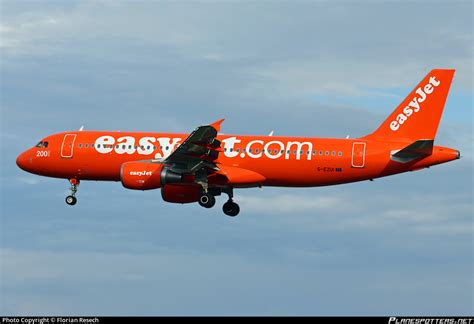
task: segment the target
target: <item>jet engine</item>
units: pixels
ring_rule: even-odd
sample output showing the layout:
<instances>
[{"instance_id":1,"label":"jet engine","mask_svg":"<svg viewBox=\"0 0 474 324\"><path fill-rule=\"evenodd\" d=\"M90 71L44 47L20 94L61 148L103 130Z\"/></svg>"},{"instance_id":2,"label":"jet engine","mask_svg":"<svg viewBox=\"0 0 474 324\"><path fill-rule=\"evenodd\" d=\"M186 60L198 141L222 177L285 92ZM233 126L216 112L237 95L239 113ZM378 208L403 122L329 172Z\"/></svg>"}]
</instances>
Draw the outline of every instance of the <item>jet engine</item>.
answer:
<instances>
[{"instance_id":1,"label":"jet engine","mask_svg":"<svg viewBox=\"0 0 474 324\"><path fill-rule=\"evenodd\" d=\"M149 162L131 161L133 162L127 162L122 165L120 175L122 184L126 189L141 190L147 190L156 189L168 184L179 183L182 179L182 175L169 170L162 164Z\"/></svg>"}]
</instances>

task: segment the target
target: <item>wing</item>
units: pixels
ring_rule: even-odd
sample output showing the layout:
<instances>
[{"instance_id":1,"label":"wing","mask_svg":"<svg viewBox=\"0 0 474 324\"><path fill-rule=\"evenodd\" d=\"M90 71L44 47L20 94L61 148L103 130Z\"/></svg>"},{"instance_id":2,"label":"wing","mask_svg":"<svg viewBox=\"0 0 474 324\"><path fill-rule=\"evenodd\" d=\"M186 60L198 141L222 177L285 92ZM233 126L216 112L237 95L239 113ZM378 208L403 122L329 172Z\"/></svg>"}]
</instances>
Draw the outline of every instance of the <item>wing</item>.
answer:
<instances>
[{"instance_id":1,"label":"wing","mask_svg":"<svg viewBox=\"0 0 474 324\"><path fill-rule=\"evenodd\" d=\"M210 125L204 126L200 126L191 133L182 144L177 147L175 151L168 156L162 163L166 165L172 171L183 174L194 174L203 169L219 170L214 162L219 156L221 142L216 138L221 124L224 120L224 118Z\"/></svg>"}]
</instances>

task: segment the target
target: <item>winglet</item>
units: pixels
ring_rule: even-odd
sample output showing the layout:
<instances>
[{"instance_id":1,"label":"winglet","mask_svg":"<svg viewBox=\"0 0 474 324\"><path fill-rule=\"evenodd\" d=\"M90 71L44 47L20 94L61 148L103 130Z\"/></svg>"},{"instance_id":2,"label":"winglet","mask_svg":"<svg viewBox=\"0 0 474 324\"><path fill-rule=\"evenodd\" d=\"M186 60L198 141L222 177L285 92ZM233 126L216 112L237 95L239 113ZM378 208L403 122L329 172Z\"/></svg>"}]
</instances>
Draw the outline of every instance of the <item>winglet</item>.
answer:
<instances>
[{"instance_id":1,"label":"winglet","mask_svg":"<svg viewBox=\"0 0 474 324\"><path fill-rule=\"evenodd\" d=\"M210 125L212 127L218 132L220 131L220 127L222 123L225 119L220 119L222 120L217 121Z\"/></svg>"}]
</instances>

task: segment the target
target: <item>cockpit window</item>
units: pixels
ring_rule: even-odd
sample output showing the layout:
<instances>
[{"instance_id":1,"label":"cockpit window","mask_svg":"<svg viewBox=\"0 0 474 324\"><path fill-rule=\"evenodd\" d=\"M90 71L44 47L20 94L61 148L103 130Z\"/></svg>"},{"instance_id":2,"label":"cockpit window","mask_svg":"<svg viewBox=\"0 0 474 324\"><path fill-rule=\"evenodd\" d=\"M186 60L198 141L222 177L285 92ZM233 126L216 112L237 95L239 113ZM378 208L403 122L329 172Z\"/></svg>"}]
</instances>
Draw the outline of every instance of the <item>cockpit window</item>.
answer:
<instances>
[{"instance_id":1,"label":"cockpit window","mask_svg":"<svg viewBox=\"0 0 474 324\"><path fill-rule=\"evenodd\" d=\"M49 143L46 141L42 141L40 142L35 146L38 148L47 148Z\"/></svg>"}]
</instances>

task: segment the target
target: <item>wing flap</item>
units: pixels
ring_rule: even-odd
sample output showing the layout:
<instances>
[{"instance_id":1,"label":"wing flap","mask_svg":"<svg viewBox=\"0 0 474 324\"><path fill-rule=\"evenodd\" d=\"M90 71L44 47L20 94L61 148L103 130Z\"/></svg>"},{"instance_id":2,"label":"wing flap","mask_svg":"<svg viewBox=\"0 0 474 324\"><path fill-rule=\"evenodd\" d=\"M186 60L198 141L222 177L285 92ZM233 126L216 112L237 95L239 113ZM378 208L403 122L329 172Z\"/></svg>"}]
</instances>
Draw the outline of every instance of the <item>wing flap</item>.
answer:
<instances>
[{"instance_id":1,"label":"wing flap","mask_svg":"<svg viewBox=\"0 0 474 324\"><path fill-rule=\"evenodd\" d=\"M250 185L259 185L263 183L266 179L264 176L256 172L246 169L235 167L219 165L219 171L216 171L217 174L221 174L227 178L227 183L233 185L238 185L236 186L243 185L247 186Z\"/></svg>"}]
</instances>

